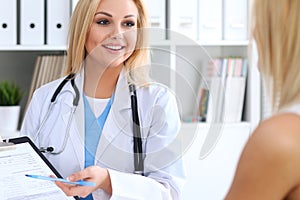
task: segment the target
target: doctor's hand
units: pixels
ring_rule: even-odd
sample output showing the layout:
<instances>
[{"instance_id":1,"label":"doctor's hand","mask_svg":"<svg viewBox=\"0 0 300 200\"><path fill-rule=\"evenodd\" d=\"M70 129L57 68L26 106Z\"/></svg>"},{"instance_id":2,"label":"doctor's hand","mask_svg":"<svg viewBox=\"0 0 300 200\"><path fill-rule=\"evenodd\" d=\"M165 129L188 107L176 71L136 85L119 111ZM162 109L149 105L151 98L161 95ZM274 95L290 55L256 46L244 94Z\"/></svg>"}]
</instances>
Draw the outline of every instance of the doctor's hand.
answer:
<instances>
[{"instance_id":1,"label":"doctor's hand","mask_svg":"<svg viewBox=\"0 0 300 200\"><path fill-rule=\"evenodd\" d=\"M55 182L58 187L68 196L76 196L85 197L89 195L92 192L98 189L102 189L103 190L111 196L112 192L111 182L108 170L104 168L100 168L99 166L90 166L81 171L80 171L69 176L68 179L70 181L78 181L80 180L94 182L96 183L96 186L92 187L90 186L86 186L72 185L59 182Z\"/></svg>"}]
</instances>

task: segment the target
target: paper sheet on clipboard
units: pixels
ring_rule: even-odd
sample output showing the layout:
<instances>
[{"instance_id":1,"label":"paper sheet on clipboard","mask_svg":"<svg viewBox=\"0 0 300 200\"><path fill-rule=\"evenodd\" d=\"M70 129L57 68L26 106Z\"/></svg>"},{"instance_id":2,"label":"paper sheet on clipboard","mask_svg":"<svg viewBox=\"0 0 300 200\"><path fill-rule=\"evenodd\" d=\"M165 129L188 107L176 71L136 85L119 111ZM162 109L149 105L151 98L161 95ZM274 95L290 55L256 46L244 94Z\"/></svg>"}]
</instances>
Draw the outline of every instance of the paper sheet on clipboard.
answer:
<instances>
[{"instance_id":1,"label":"paper sheet on clipboard","mask_svg":"<svg viewBox=\"0 0 300 200\"><path fill-rule=\"evenodd\" d=\"M32 179L25 176L25 174L38 174L48 176L51 174L55 174L39 155L36 152L28 142L16 144L11 147L0 147L0 196L2 200L30 200L70 200L75 198L73 197L68 197L56 186L54 182Z\"/></svg>"}]
</instances>

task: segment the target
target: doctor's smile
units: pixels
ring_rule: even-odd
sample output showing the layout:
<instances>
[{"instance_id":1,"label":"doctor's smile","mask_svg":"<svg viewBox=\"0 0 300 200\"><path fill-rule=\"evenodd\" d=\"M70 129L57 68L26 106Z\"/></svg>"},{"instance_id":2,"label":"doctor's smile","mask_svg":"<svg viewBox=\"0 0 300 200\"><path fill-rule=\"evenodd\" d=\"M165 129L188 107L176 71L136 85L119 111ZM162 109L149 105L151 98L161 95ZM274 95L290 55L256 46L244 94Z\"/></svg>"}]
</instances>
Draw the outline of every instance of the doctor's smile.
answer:
<instances>
[{"instance_id":1,"label":"doctor's smile","mask_svg":"<svg viewBox=\"0 0 300 200\"><path fill-rule=\"evenodd\" d=\"M107 48L107 49L115 51L119 51L125 48L125 46L114 44L111 44L107 45L103 45L103 47Z\"/></svg>"}]
</instances>

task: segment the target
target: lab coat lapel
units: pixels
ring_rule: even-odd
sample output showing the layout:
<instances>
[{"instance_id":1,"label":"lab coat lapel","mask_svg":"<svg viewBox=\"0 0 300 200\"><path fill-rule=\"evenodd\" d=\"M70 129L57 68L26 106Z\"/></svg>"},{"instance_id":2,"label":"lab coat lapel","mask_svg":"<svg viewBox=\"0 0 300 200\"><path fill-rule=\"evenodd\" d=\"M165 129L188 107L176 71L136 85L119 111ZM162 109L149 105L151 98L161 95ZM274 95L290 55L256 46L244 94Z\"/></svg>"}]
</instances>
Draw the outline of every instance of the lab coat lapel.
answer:
<instances>
[{"instance_id":1,"label":"lab coat lapel","mask_svg":"<svg viewBox=\"0 0 300 200\"><path fill-rule=\"evenodd\" d=\"M129 126L131 118L131 115L129 115L131 107L130 95L129 91L127 77L126 79L124 68L121 72L117 83L114 100L110 111L103 129L99 145L97 151L95 161L100 161L96 158L101 158L103 154L109 146L113 141L122 131L126 133L131 130ZM82 69L82 72L76 76L75 82L80 92L80 98L78 107L74 114L73 119L72 126L70 132L70 140L79 163L82 170L84 167L84 133L85 129L84 116L84 107L82 97L84 77L84 73ZM66 127L71 113L72 101L69 101L64 103L68 105L70 111L62 116ZM74 92L70 85L70 89L74 94Z\"/></svg>"},{"instance_id":2,"label":"lab coat lapel","mask_svg":"<svg viewBox=\"0 0 300 200\"><path fill-rule=\"evenodd\" d=\"M103 130L99 145L98 144L97 157L100 158L107 148L113 141L121 132L127 132L129 128L129 121L132 117L127 114L131 112L130 111L129 109L131 108L130 103L130 96L127 79L125 75L125 70L123 69L120 74L117 84L116 88L114 101L113 103L105 124Z\"/></svg>"},{"instance_id":3,"label":"lab coat lapel","mask_svg":"<svg viewBox=\"0 0 300 200\"><path fill-rule=\"evenodd\" d=\"M75 83L78 88L80 94L79 103L74 114L70 130L70 134L69 139L70 140L77 158L79 165L80 163L80 168L83 169L84 167L84 115L84 107L82 97L84 74L83 70L78 74L75 79ZM70 107L69 112L64 114L63 113L63 118L66 128L70 117L71 113L71 109L73 106L72 101L67 101L69 102L63 102L66 104ZM75 96L75 92L70 84L70 89Z\"/></svg>"}]
</instances>

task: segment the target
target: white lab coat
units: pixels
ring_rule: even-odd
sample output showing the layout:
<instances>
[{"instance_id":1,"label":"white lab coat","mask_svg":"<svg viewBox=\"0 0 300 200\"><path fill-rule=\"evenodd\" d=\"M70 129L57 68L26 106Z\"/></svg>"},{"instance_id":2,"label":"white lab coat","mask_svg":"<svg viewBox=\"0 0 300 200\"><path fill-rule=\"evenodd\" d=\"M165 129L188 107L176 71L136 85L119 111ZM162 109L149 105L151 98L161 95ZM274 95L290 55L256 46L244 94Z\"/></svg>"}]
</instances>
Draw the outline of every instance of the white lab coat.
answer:
<instances>
[{"instance_id":1,"label":"white lab coat","mask_svg":"<svg viewBox=\"0 0 300 200\"><path fill-rule=\"evenodd\" d=\"M137 88L138 107L140 122L142 130L145 173L145 177L134 174L132 120L130 95L126 78L123 69L117 83L114 101L102 132L95 158L95 164L101 167L108 168L112 185L112 196L108 196L104 191L100 190L93 192L94 200L113 199L180 199L180 195L183 185L183 181L185 177L181 159L181 154L180 141L178 137L178 132L180 127L180 123L176 100L170 91L157 84L152 84L148 87ZM34 142L39 147L47 147L52 146L56 152L62 149L67 124L71 113L73 98L75 94L70 82L67 83L58 97L54 107L39 135L35 137L37 131L48 110L51 98L55 90L63 79L59 79L43 86L39 89L35 91L25 117L20 134L29 136L32 139L37 138ZM62 176L65 177L84 168L84 107L82 99L83 81L83 71L76 76L75 82L81 94L79 104L75 112L70 128L69 136L64 150L61 154L57 155L46 154L46 156Z\"/></svg>"}]
</instances>

